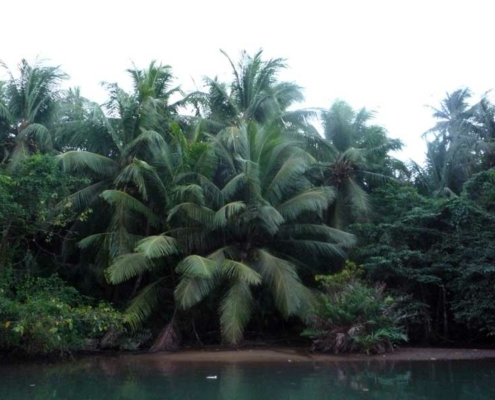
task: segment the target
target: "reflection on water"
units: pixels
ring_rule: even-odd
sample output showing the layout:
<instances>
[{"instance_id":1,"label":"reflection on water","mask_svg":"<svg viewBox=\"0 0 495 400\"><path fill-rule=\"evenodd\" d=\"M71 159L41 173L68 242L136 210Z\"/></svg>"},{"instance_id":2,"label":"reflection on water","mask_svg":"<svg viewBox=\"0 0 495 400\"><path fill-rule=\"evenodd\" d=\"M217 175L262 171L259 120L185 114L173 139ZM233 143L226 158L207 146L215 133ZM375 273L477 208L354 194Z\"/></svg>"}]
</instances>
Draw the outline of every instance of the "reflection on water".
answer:
<instances>
[{"instance_id":1,"label":"reflection on water","mask_svg":"<svg viewBox=\"0 0 495 400\"><path fill-rule=\"evenodd\" d=\"M175 363L132 357L117 358L99 357L61 364L45 365L34 364L10 366L0 366L0 399L28 400L43 399L247 399L370 399L495 399L495 360L475 361L389 362L351 362L324 364L298 363L239 364L205 363ZM218 379L205 379L215 374Z\"/></svg>"}]
</instances>

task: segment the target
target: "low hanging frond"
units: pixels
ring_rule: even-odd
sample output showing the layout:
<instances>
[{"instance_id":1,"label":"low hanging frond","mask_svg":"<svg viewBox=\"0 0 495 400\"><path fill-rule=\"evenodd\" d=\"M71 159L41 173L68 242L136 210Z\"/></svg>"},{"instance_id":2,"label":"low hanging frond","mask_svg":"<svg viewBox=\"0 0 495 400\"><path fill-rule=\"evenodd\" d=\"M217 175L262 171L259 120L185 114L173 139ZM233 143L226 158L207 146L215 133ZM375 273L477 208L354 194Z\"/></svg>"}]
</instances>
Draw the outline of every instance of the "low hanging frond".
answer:
<instances>
[{"instance_id":1,"label":"low hanging frond","mask_svg":"<svg viewBox=\"0 0 495 400\"><path fill-rule=\"evenodd\" d=\"M218 266L216 262L210 259L206 258L196 255L192 255L185 258L177 265L176 270L179 273L189 277L208 278L212 278L218 270Z\"/></svg>"},{"instance_id":2,"label":"low hanging frond","mask_svg":"<svg viewBox=\"0 0 495 400\"><path fill-rule=\"evenodd\" d=\"M182 309L187 309L198 303L211 293L218 283L218 279L208 279L196 277L190 277L184 276L176 287L174 294L177 305Z\"/></svg>"},{"instance_id":3,"label":"low hanging frond","mask_svg":"<svg viewBox=\"0 0 495 400\"><path fill-rule=\"evenodd\" d=\"M304 287L300 281L295 266L291 263L274 256L266 250L260 249L257 251L258 257L258 263L260 271L264 281L269 285L277 307L284 317L296 314L300 308L303 301L305 302L306 292L301 289Z\"/></svg>"},{"instance_id":4,"label":"low hanging frond","mask_svg":"<svg viewBox=\"0 0 495 400\"><path fill-rule=\"evenodd\" d=\"M109 282L113 284L118 284L128 280L133 277L150 270L155 266L153 262L146 258L145 254L137 253L129 253L117 257L114 261L112 265L108 268L106 272Z\"/></svg>"},{"instance_id":5,"label":"low hanging frond","mask_svg":"<svg viewBox=\"0 0 495 400\"><path fill-rule=\"evenodd\" d=\"M249 265L236 261L228 259L225 259L222 264L221 267L222 274L224 274L231 279L251 285L258 285L261 283L262 279L261 275L250 267Z\"/></svg>"},{"instance_id":6,"label":"low hanging frond","mask_svg":"<svg viewBox=\"0 0 495 400\"><path fill-rule=\"evenodd\" d=\"M156 236L150 236L142 240L137 244L136 251L141 253L150 259L157 258L179 254L178 244L176 239L172 237L163 235L158 235Z\"/></svg>"},{"instance_id":7,"label":"low hanging frond","mask_svg":"<svg viewBox=\"0 0 495 400\"><path fill-rule=\"evenodd\" d=\"M122 191L116 190L105 190L101 195L103 199L109 203L114 205L118 205L123 207L127 210L136 212L144 216L151 225L155 226L159 226L159 219L148 207L138 200L133 197Z\"/></svg>"},{"instance_id":8,"label":"low hanging frond","mask_svg":"<svg viewBox=\"0 0 495 400\"><path fill-rule=\"evenodd\" d=\"M161 294L162 290L162 285L165 279L161 278L142 289L137 296L133 298L125 311L125 316L133 331L136 331L140 329L145 321L156 309L160 305L162 298Z\"/></svg>"},{"instance_id":9,"label":"low hanging frond","mask_svg":"<svg viewBox=\"0 0 495 400\"><path fill-rule=\"evenodd\" d=\"M114 177L119 169L118 163L110 158L98 154L82 151L68 151L57 156L57 160L62 167L64 171L71 172L85 171L89 170L105 177Z\"/></svg>"},{"instance_id":10,"label":"low hanging frond","mask_svg":"<svg viewBox=\"0 0 495 400\"><path fill-rule=\"evenodd\" d=\"M242 339L243 335L243 331L250 318L253 302L253 296L248 283L240 281L233 284L225 296L220 305L219 311L220 313L220 321L222 336L229 344L234 345L238 344Z\"/></svg>"}]
</instances>

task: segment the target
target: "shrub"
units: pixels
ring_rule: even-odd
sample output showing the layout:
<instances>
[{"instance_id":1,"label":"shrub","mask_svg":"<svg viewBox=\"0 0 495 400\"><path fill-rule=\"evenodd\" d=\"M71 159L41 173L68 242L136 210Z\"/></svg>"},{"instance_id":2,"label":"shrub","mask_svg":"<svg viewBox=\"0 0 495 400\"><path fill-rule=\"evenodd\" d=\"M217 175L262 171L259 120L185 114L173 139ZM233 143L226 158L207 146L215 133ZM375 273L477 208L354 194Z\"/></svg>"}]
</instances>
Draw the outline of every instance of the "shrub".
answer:
<instances>
[{"instance_id":1,"label":"shrub","mask_svg":"<svg viewBox=\"0 0 495 400\"><path fill-rule=\"evenodd\" d=\"M327 276L315 276L316 280L321 284L322 292L318 295L316 305L309 319L308 328L302 334L313 339L312 350L337 354L350 352L381 353L394 350L396 343L408 340L400 324L401 318L396 309L397 302L391 297L385 294L385 285L369 287L361 280L362 270L353 263L348 262L344 270L338 274Z\"/></svg>"},{"instance_id":2,"label":"shrub","mask_svg":"<svg viewBox=\"0 0 495 400\"><path fill-rule=\"evenodd\" d=\"M54 276L47 278L35 278L23 276L16 279L11 270L5 270L0 275L0 350L16 351L27 354L64 354L83 349L89 339L96 339L101 337L110 329L121 329L123 324L123 316L107 304L101 303L96 306L92 306L87 298L80 295L76 289L66 286L62 280Z\"/></svg>"}]
</instances>

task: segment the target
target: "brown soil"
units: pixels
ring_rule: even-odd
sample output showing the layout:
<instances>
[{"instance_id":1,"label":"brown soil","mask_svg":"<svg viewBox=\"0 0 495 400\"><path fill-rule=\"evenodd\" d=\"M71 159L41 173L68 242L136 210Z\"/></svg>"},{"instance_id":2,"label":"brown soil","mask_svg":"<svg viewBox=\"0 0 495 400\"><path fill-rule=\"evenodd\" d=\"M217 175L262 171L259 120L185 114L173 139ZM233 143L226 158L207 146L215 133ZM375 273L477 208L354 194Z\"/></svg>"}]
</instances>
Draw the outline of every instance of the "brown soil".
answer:
<instances>
[{"instance_id":1,"label":"brown soil","mask_svg":"<svg viewBox=\"0 0 495 400\"><path fill-rule=\"evenodd\" d=\"M204 350L188 350L175 353L156 353L120 356L124 358L132 357L136 362L165 362L187 362L196 363L200 362L245 363L286 362L292 362L296 363L307 362L329 363L329 362L386 360L398 361L443 360L465 360L491 358L495 358L495 350L467 349L414 348L402 348L392 353L370 356L363 354L339 355L313 354L304 349L280 348L228 350L219 348Z\"/></svg>"}]
</instances>

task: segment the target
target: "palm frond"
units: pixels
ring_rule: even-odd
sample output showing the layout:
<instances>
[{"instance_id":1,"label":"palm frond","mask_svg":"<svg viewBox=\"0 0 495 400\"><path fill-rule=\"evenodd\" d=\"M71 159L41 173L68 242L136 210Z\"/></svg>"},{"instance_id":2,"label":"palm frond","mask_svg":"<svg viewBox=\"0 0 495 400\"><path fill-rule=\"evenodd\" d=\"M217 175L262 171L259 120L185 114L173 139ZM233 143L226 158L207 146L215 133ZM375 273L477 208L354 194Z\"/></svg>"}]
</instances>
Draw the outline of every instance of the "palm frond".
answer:
<instances>
[{"instance_id":1,"label":"palm frond","mask_svg":"<svg viewBox=\"0 0 495 400\"><path fill-rule=\"evenodd\" d=\"M363 214L367 213L370 209L370 203L369 196L363 188L353 179L349 179L346 183L346 187L347 191L346 196L346 202L350 203L355 211L359 214Z\"/></svg>"},{"instance_id":2,"label":"palm frond","mask_svg":"<svg viewBox=\"0 0 495 400\"><path fill-rule=\"evenodd\" d=\"M122 207L127 210L136 212L140 214L145 217L150 224L154 226L158 226L160 222L158 216L151 211L148 207L138 200L126 193L122 191L118 190L106 190L100 195L104 200L111 204L118 205Z\"/></svg>"},{"instance_id":3,"label":"palm frond","mask_svg":"<svg viewBox=\"0 0 495 400\"><path fill-rule=\"evenodd\" d=\"M142 328L143 324L161 304L162 296L162 286L165 280L164 278L158 279L141 290L137 296L132 299L125 311L125 317L134 332Z\"/></svg>"},{"instance_id":4,"label":"palm frond","mask_svg":"<svg viewBox=\"0 0 495 400\"><path fill-rule=\"evenodd\" d=\"M39 145L41 149L48 150L52 148L53 144L52 137L50 132L45 126L41 124L33 123L27 127L23 130L21 132L17 137L18 140L21 141L31 138Z\"/></svg>"},{"instance_id":5,"label":"palm frond","mask_svg":"<svg viewBox=\"0 0 495 400\"><path fill-rule=\"evenodd\" d=\"M305 212L311 212L321 216L323 211L327 208L330 202L335 199L336 195L335 190L329 187L321 187L308 190L291 198L277 207L279 213L283 216L286 221L291 221L295 219Z\"/></svg>"},{"instance_id":6,"label":"palm frond","mask_svg":"<svg viewBox=\"0 0 495 400\"><path fill-rule=\"evenodd\" d=\"M129 253L117 257L106 271L107 278L111 284L118 284L128 280L131 278L148 271L152 270L155 266L153 262L146 258L145 254L137 253Z\"/></svg>"},{"instance_id":7,"label":"palm frond","mask_svg":"<svg viewBox=\"0 0 495 400\"><path fill-rule=\"evenodd\" d=\"M174 255L178 254L180 251L178 247L177 240L173 237L162 235L155 236L150 236L138 242L137 246L135 250L140 253L151 259Z\"/></svg>"},{"instance_id":8,"label":"palm frond","mask_svg":"<svg viewBox=\"0 0 495 400\"><path fill-rule=\"evenodd\" d=\"M87 208L97 200L100 198L100 194L110 185L110 181L102 181L88 186L68 196L67 200L76 211L81 211ZM60 207L66 204L65 200L57 206Z\"/></svg>"},{"instance_id":9,"label":"palm frond","mask_svg":"<svg viewBox=\"0 0 495 400\"><path fill-rule=\"evenodd\" d=\"M126 183L133 183L138 189L144 200L148 200L150 192L154 190L157 198L166 197L166 191L162 181L153 167L144 161L134 158L130 164L125 167L115 179L115 184L118 186L125 186Z\"/></svg>"},{"instance_id":10,"label":"palm frond","mask_svg":"<svg viewBox=\"0 0 495 400\"><path fill-rule=\"evenodd\" d=\"M244 263L228 259L225 259L221 266L221 272L231 279L251 285L258 285L261 283L262 279L261 275L250 267L250 266Z\"/></svg>"},{"instance_id":11,"label":"palm frond","mask_svg":"<svg viewBox=\"0 0 495 400\"><path fill-rule=\"evenodd\" d=\"M264 281L269 285L277 307L284 317L297 314L307 299L307 290L301 283L295 267L292 263L274 256L266 250L260 249L256 252L258 252L260 271Z\"/></svg>"},{"instance_id":12,"label":"palm frond","mask_svg":"<svg viewBox=\"0 0 495 400\"><path fill-rule=\"evenodd\" d=\"M174 293L177 304L181 309L187 309L198 303L211 293L211 291L218 285L218 279L212 278L208 279L196 277L183 276L176 288Z\"/></svg>"},{"instance_id":13,"label":"palm frond","mask_svg":"<svg viewBox=\"0 0 495 400\"><path fill-rule=\"evenodd\" d=\"M86 249L93 246L97 244L103 240L106 234L107 233L101 233L97 234L94 234L86 237L78 242L78 247L81 249Z\"/></svg>"},{"instance_id":14,"label":"palm frond","mask_svg":"<svg viewBox=\"0 0 495 400\"><path fill-rule=\"evenodd\" d=\"M263 192L264 196L271 204L276 204L282 200L287 193L288 189L292 187L302 174L306 171L307 167L306 163L300 157L294 157L286 160L265 190Z\"/></svg>"},{"instance_id":15,"label":"palm frond","mask_svg":"<svg viewBox=\"0 0 495 400\"><path fill-rule=\"evenodd\" d=\"M193 221L200 223L207 227L211 226L215 215L214 211L206 207L193 203L182 203L170 210L167 220L170 222L176 215L180 215L185 216L189 218Z\"/></svg>"},{"instance_id":16,"label":"palm frond","mask_svg":"<svg viewBox=\"0 0 495 400\"><path fill-rule=\"evenodd\" d=\"M220 321L222 336L228 343L234 345L239 343L243 336L243 331L247 323L250 319L253 301L253 296L248 283L244 282L237 282L231 286L231 287L220 304Z\"/></svg>"},{"instance_id":17,"label":"palm frond","mask_svg":"<svg viewBox=\"0 0 495 400\"><path fill-rule=\"evenodd\" d=\"M118 171L118 163L107 157L94 153L82 151L68 151L57 156L57 160L62 167L64 171L70 172L87 171L89 170L105 177L114 177Z\"/></svg>"},{"instance_id":18,"label":"palm frond","mask_svg":"<svg viewBox=\"0 0 495 400\"><path fill-rule=\"evenodd\" d=\"M186 276L186 277L201 278L211 278L217 273L218 269L218 264L213 260L196 255L192 255L185 258L177 265L176 270L177 272Z\"/></svg>"},{"instance_id":19,"label":"palm frond","mask_svg":"<svg viewBox=\"0 0 495 400\"><path fill-rule=\"evenodd\" d=\"M356 243L356 238L353 234L321 224L322 225L312 224L287 224L282 227L280 231L280 237L288 237L290 239L306 238L323 240L335 243L344 247L349 248L353 247Z\"/></svg>"},{"instance_id":20,"label":"palm frond","mask_svg":"<svg viewBox=\"0 0 495 400\"><path fill-rule=\"evenodd\" d=\"M218 228L223 227L228 223L229 219L236 216L240 213L246 210L246 204L240 200L236 202L232 202L227 204L219 209L215 214L213 222L214 226Z\"/></svg>"}]
</instances>

